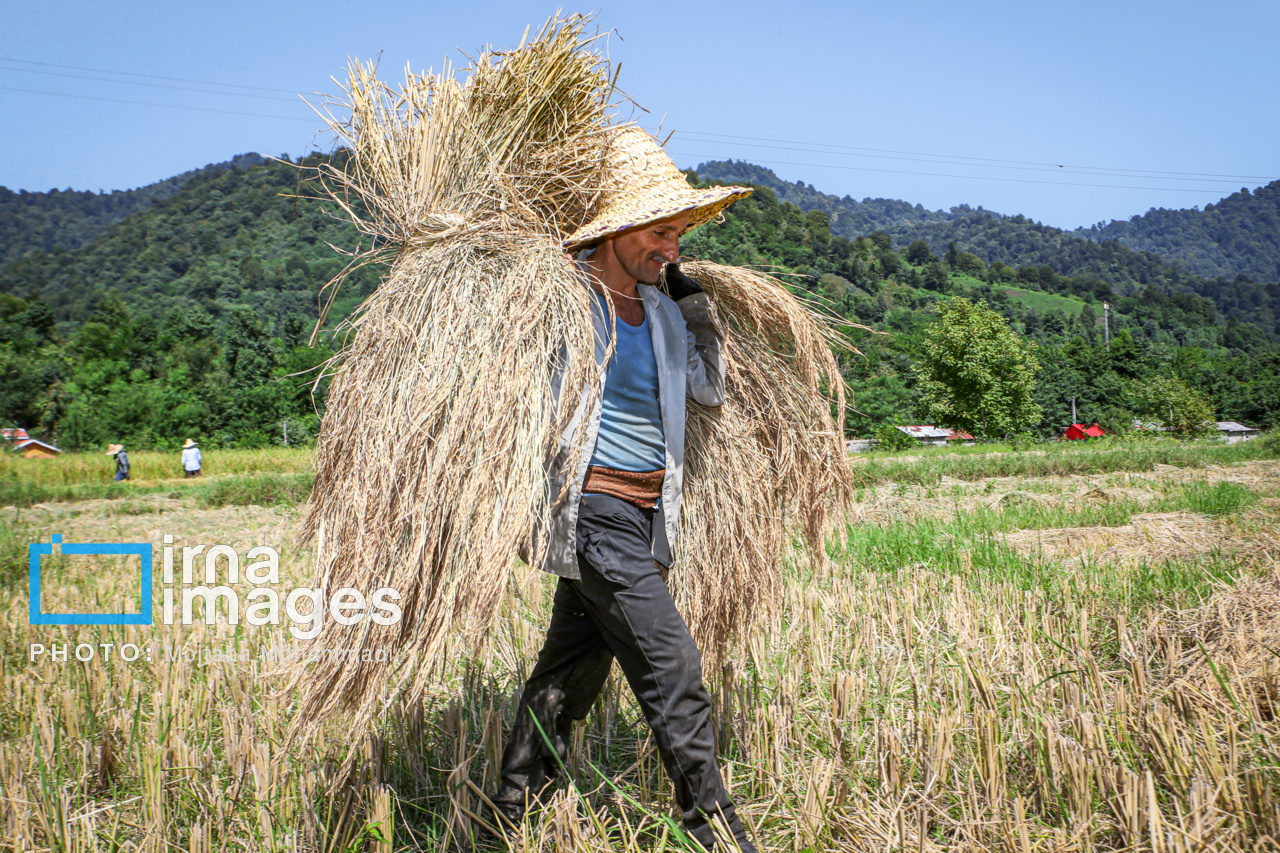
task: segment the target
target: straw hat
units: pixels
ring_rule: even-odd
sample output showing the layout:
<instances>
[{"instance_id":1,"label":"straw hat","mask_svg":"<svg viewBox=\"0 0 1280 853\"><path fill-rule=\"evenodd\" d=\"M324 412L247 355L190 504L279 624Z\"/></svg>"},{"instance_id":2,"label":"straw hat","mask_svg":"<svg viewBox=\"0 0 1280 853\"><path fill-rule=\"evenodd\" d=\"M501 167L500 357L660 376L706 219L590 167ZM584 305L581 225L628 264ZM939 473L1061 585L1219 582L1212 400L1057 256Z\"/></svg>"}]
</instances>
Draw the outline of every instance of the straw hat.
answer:
<instances>
[{"instance_id":1,"label":"straw hat","mask_svg":"<svg viewBox=\"0 0 1280 853\"><path fill-rule=\"evenodd\" d=\"M120 452L125 447L121 444L109 444L105 455L113 456Z\"/></svg>"},{"instance_id":2,"label":"straw hat","mask_svg":"<svg viewBox=\"0 0 1280 853\"><path fill-rule=\"evenodd\" d=\"M691 216L686 232L713 219L726 207L750 194L751 188L731 186L694 189L652 136L640 128L628 127L617 131L612 138L606 158L606 175L595 217L565 240L565 249L572 251L626 230L688 212Z\"/></svg>"},{"instance_id":3,"label":"straw hat","mask_svg":"<svg viewBox=\"0 0 1280 853\"><path fill-rule=\"evenodd\" d=\"M189 438L188 438L182 446L182 449L186 449L197 446L197 442Z\"/></svg>"}]
</instances>

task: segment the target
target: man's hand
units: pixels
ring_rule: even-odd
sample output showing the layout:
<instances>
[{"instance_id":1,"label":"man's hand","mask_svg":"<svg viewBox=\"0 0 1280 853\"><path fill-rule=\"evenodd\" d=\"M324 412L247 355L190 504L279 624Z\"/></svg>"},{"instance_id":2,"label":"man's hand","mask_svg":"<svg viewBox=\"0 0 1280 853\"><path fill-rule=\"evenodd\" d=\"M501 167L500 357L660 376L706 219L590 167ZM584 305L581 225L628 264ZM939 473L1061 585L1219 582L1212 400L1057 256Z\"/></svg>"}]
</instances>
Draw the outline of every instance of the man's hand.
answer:
<instances>
[{"instance_id":1,"label":"man's hand","mask_svg":"<svg viewBox=\"0 0 1280 853\"><path fill-rule=\"evenodd\" d=\"M664 279L669 296L677 302L691 295L704 292L703 288L694 280L682 272L676 263L666 265Z\"/></svg>"}]
</instances>

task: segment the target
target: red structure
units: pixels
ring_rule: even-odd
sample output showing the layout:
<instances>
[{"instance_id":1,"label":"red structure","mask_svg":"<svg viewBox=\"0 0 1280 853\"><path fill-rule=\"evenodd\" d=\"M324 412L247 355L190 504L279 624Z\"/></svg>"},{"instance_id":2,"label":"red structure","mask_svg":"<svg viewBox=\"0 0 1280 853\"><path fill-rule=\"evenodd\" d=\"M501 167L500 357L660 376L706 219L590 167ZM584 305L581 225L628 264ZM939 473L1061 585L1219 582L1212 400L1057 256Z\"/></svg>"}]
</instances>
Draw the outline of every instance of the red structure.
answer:
<instances>
[{"instance_id":1,"label":"red structure","mask_svg":"<svg viewBox=\"0 0 1280 853\"><path fill-rule=\"evenodd\" d=\"M1061 437L1064 440L1087 440L1093 438L1104 437L1106 434L1096 422L1087 426L1083 424L1072 424L1066 429Z\"/></svg>"}]
</instances>

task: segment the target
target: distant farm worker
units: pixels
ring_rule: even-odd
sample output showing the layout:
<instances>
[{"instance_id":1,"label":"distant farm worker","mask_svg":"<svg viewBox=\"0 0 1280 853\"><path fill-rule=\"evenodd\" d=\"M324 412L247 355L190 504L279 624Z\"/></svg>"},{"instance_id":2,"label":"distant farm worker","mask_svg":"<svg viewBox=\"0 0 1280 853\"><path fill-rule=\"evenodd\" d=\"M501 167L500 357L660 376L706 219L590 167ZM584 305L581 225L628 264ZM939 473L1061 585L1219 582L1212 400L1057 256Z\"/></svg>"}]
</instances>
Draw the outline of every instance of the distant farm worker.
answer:
<instances>
[{"instance_id":1,"label":"distant farm worker","mask_svg":"<svg viewBox=\"0 0 1280 853\"><path fill-rule=\"evenodd\" d=\"M701 655L658 569L672 563L682 492L686 397L710 407L724 403L725 370L710 297L677 267L680 236L751 192L738 186L694 190L649 134L628 128L613 140L599 215L565 241L594 292L590 295L604 380L602 399L561 438L562 449L585 439L585 450L576 470L565 470L563 453L552 468L550 493L557 494L568 480L567 498L553 516L544 569L560 576L545 643L525 687L502 759L500 786L492 799L504 823L519 824L530 801L540 795L566 757L572 724L589 713L616 658L652 731L688 832L709 850L717 844L711 820L719 821L741 851L756 851L722 782L710 720L711 703L703 682ZM607 364L605 343L612 337L616 348ZM564 388L562 393L585 394L585 390ZM663 279L670 297L655 286Z\"/></svg>"},{"instance_id":2,"label":"distant farm worker","mask_svg":"<svg viewBox=\"0 0 1280 853\"><path fill-rule=\"evenodd\" d=\"M122 444L109 444L106 454L115 458L117 469L114 478L115 481L122 481L130 479L130 466L126 451Z\"/></svg>"},{"instance_id":3,"label":"distant farm worker","mask_svg":"<svg viewBox=\"0 0 1280 853\"><path fill-rule=\"evenodd\" d=\"M202 457L201 452L196 442L192 438L188 438L182 447L182 464L186 477L195 477L200 475L202 464Z\"/></svg>"}]
</instances>

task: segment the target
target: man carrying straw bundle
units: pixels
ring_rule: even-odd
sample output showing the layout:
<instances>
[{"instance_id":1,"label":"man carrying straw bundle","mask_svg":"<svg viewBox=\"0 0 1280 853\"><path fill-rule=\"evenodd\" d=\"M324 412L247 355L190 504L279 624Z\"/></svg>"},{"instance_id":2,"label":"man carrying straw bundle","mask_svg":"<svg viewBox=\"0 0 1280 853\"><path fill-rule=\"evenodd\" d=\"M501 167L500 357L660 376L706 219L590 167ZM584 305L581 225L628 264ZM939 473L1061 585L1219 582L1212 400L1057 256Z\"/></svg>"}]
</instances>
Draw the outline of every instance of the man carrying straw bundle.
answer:
<instances>
[{"instance_id":1,"label":"man carrying straw bundle","mask_svg":"<svg viewBox=\"0 0 1280 853\"><path fill-rule=\"evenodd\" d=\"M708 694L703 684L700 653L657 567L669 567L679 522L687 397L705 406L720 406L725 400L725 371L709 296L677 267L680 236L751 192L738 186L694 190L649 134L631 127L618 133L610 149L600 213L566 241L594 290L593 312L604 379L603 393L585 421L574 422L562 443L569 448L583 438L592 451L573 472L553 469L553 478L569 476L568 497L554 515L544 568L560 576L545 644L524 690L502 760L502 784L492 799L503 820L518 825L530 799L537 797L565 759L572 722L587 716L616 658L653 732L688 833L710 850L717 840L709 820L720 819L741 850L755 851L727 793L716 760ZM662 280L670 296L655 287Z\"/></svg>"},{"instance_id":2,"label":"man carrying straw bundle","mask_svg":"<svg viewBox=\"0 0 1280 853\"><path fill-rule=\"evenodd\" d=\"M690 833L706 846L731 836L739 849L753 849L723 785L714 753L699 647L714 659L777 613L783 564L797 533L814 561L822 560L827 514L846 505L852 492L840 428L845 393L833 351L837 328L766 274L702 261L677 267L678 237L750 192L738 187L693 190L650 135L615 122L613 76L579 15L555 19L513 51L486 51L462 73L409 74L401 87L380 80L373 65L353 65L342 117L328 121L349 151L318 166L323 192L374 244L349 265L387 264L382 282L346 323L317 446L315 485L299 528L299 540L313 542L314 588L399 592L403 619L348 624L325 618L311 643L364 652L287 668L299 699L289 738L314 738L338 710L352 739L390 706L426 702L442 669L460 647L478 650L501 610L518 556L561 577L545 647L524 692L507 748L495 802L509 830L556 773L573 720L586 715L616 656L652 728ZM671 569L665 584L654 561ZM350 749L343 772L360 759Z\"/></svg>"}]
</instances>

